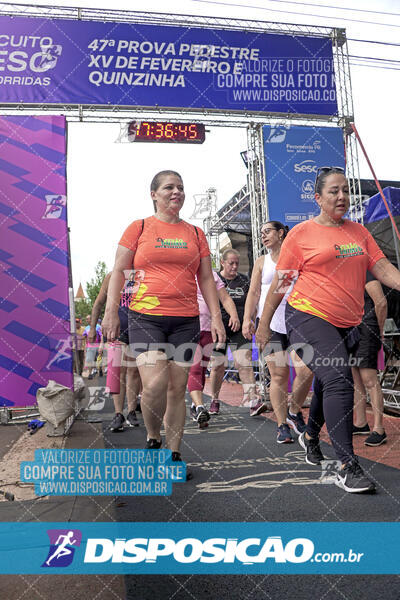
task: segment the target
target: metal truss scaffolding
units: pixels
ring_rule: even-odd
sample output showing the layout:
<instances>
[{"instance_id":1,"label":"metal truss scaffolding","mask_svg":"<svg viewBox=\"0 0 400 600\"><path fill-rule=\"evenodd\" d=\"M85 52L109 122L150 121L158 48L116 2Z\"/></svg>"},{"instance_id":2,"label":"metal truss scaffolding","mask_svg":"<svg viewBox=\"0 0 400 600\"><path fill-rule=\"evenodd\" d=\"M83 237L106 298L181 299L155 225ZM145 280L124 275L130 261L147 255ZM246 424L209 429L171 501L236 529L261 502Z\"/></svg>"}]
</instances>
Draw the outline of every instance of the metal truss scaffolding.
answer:
<instances>
[{"instance_id":1,"label":"metal truss scaffolding","mask_svg":"<svg viewBox=\"0 0 400 600\"><path fill-rule=\"evenodd\" d=\"M135 24L150 24L175 27L208 28L319 38L332 41L338 104L338 113L330 116L318 115L273 113L268 111L230 110L195 108L162 108L155 106L94 105L76 104L58 105L52 104L0 103L2 114L19 114L26 109L31 113L46 111L48 113L65 114L68 120L93 121L115 121L124 122L132 119L167 118L172 122L188 117L194 122L200 122L211 126L248 127L248 160L249 172L248 183L217 214L206 219L207 236L215 241L229 227L234 225L237 232L244 226L239 217L240 211L250 207L254 260L261 254L260 226L268 217L268 202L264 164L262 130L263 124L278 125L292 124L324 127L334 125L342 127L346 146L347 173L350 183L352 219L362 220L360 184L356 143L349 124L353 121L353 110L348 49L344 29L218 17L164 14L138 11L102 10L89 8L55 7L0 3L0 15L31 17L35 18L79 20L128 23L134 31Z\"/></svg>"},{"instance_id":2,"label":"metal truss scaffolding","mask_svg":"<svg viewBox=\"0 0 400 600\"><path fill-rule=\"evenodd\" d=\"M136 11L15 4L0 2L0 16L17 16L38 18L125 23L130 24L134 33L135 24L149 24L176 27L231 30L319 38L334 39L338 32L345 31L326 27L218 17ZM170 121L182 119L183 115L189 116L192 121L199 121L207 125L234 126L246 126L252 122L265 123L267 118L271 122L281 123L283 119L297 122L301 119L308 119L308 115L277 113L259 111L194 108L177 109L154 106L115 105L111 104L98 105L86 104L54 104L45 101L41 104L17 103L0 103L3 113L25 110L51 113L64 114L71 120L100 121L120 121L140 117L145 119L155 115L167 116ZM312 116L313 122L322 121L338 122L337 116L328 117L316 114Z\"/></svg>"}]
</instances>

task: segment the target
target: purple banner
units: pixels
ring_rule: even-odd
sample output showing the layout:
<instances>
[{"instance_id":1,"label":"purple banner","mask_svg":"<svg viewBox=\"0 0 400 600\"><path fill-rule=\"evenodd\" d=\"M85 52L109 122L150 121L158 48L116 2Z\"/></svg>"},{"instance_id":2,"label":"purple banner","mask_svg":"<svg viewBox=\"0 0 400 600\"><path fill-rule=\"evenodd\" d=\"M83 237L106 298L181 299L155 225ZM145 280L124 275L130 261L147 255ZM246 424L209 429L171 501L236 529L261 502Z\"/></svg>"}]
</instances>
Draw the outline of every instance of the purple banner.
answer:
<instances>
[{"instance_id":1,"label":"purple banner","mask_svg":"<svg viewBox=\"0 0 400 600\"><path fill-rule=\"evenodd\" d=\"M328 37L286 35L262 32L131 23L98 22L94 21L0 16L0 101L8 103L33 103L136 106L239 111L333 115L337 113L337 105L332 40Z\"/></svg>"},{"instance_id":2,"label":"purple banner","mask_svg":"<svg viewBox=\"0 0 400 600\"><path fill-rule=\"evenodd\" d=\"M31 406L35 404L37 388L46 386L50 379L72 388L72 361L69 332L68 271L68 239L66 215L66 119L60 116L39 117L26 116L0 117L0 179L1 183L0 208L0 406Z\"/></svg>"}]
</instances>

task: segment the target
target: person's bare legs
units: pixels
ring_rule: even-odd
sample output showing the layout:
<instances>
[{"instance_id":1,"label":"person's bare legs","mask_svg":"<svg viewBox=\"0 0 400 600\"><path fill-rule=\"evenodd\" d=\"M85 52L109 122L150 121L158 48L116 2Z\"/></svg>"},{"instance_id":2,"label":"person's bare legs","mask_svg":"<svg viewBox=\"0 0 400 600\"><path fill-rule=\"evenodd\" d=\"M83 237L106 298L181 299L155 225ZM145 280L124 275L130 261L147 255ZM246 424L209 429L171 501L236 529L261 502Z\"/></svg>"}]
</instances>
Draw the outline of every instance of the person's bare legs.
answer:
<instances>
[{"instance_id":1,"label":"person's bare legs","mask_svg":"<svg viewBox=\"0 0 400 600\"><path fill-rule=\"evenodd\" d=\"M137 404L137 399L141 385L141 381L139 372L137 366L127 367L126 380L126 391L128 412L136 410Z\"/></svg>"},{"instance_id":2,"label":"person's bare legs","mask_svg":"<svg viewBox=\"0 0 400 600\"><path fill-rule=\"evenodd\" d=\"M166 447L175 452L179 452L181 440L182 439L186 416L186 411L185 396L187 381L190 367L182 363L178 363L170 360L168 366L169 372L166 409L164 419L164 423L166 434Z\"/></svg>"},{"instance_id":3,"label":"person's bare legs","mask_svg":"<svg viewBox=\"0 0 400 600\"><path fill-rule=\"evenodd\" d=\"M133 358L129 353L129 345L124 350L124 358L126 365L126 390L128 413L136 410L137 404L137 399L141 389L141 381L140 374L136 362Z\"/></svg>"},{"instance_id":4,"label":"person's bare legs","mask_svg":"<svg viewBox=\"0 0 400 600\"><path fill-rule=\"evenodd\" d=\"M210 379L210 388L211 396L212 400L218 400L221 387L225 371L226 359L225 355L212 356Z\"/></svg>"},{"instance_id":5,"label":"person's bare legs","mask_svg":"<svg viewBox=\"0 0 400 600\"><path fill-rule=\"evenodd\" d=\"M310 390L313 378L313 374L310 370L293 351L291 354L292 361L296 372L296 376L293 382L291 398L289 405L290 414L295 415L300 412Z\"/></svg>"},{"instance_id":6,"label":"person's bare legs","mask_svg":"<svg viewBox=\"0 0 400 600\"><path fill-rule=\"evenodd\" d=\"M156 351L149 351L140 354L136 360L143 386L141 404L142 413L147 433L148 439L152 439L161 440L161 436L160 431L167 405L167 395L169 371L168 366L168 361L165 353Z\"/></svg>"},{"instance_id":7,"label":"person's bare legs","mask_svg":"<svg viewBox=\"0 0 400 600\"><path fill-rule=\"evenodd\" d=\"M258 401L256 390L256 385L252 361L252 354L250 349L236 349L233 353L236 368L239 374L240 380L243 386L243 404L251 406L255 405Z\"/></svg>"},{"instance_id":8,"label":"person's bare legs","mask_svg":"<svg viewBox=\"0 0 400 600\"><path fill-rule=\"evenodd\" d=\"M208 334L210 340L212 335L205 332L201 332L200 341L197 347L192 364L189 371L188 388L192 402L192 403L196 408L200 406L204 407L203 396L203 392L205 381L205 374L206 368L209 362L211 353L214 345L213 343L206 344Z\"/></svg>"},{"instance_id":9,"label":"person's bare legs","mask_svg":"<svg viewBox=\"0 0 400 600\"><path fill-rule=\"evenodd\" d=\"M371 404L373 412L374 420L373 430L380 434L384 434L383 419L383 411L384 407L382 390L378 378L376 369L364 368L359 369L362 382L365 389L368 393L371 400Z\"/></svg>"},{"instance_id":10,"label":"person's bare legs","mask_svg":"<svg viewBox=\"0 0 400 600\"><path fill-rule=\"evenodd\" d=\"M269 390L270 392L270 400L277 419L278 427L286 423L287 411L288 386L289 374L289 367L287 364L287 359L286 352L275 352L275 353L267 356L266 359L267 365L270 373L271 381Z\"/></svg>"},{"instance_id":11,"label":"person's bare legs","mask_svg":"<svg viewBox=\"0 0 400 600\"><path fill-rule=\"evenodd\" d=\"M112 394L112 398L113 400L115 413L123 413L123 411L126 389L126 367L122 366L120 368L120 390L118 394Z\"/></svg>"},{"instance_id":12,"label":"person's bare legs","mask_svg":"<svg viewBox=\"0 0 400 600\"><path fill-rule=\"evenodd\" d=\"M196 407L200 406L204 406L203 399L203 392L200 390L194 390L190 392L190 396L193 403Z\"/></svg>"}]
</instances>

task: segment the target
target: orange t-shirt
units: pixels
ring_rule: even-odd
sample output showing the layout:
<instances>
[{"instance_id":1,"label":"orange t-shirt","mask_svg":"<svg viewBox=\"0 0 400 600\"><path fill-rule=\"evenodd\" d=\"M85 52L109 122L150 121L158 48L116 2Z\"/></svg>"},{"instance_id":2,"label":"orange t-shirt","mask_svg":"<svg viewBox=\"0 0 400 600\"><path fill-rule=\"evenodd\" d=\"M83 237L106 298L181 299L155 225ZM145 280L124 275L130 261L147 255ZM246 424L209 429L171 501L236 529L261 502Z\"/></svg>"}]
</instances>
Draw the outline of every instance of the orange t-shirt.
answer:
<instances>
[{"instance_id":1,"label":"orange t-shirt","mask_svg":"<svg viewBox=\"0 0 400 600\"><path fill-rule=\"evenodd\" d=\"M367 229L360 224L347 220L340 227L331 227L322 225L310 220L295 226L289 233L282 246L276 270L298 270L298 278L287 302L296 309L319 317L341 328L358 325L362 320L364 305L364 290L366 278L366 271L371 269L379 259L386 258Z\"/></svg>"},{"instance_id":2,"label":"orange t-shirt","mask_svg":"<svg viewBox=\"0 0 400 600\"><path fill-rule=\"evenodd\" d=\"M197 287L195 277L200 265L200 259L210 255L209 247L204 232L199 228L184 221L174 224L164 222L153 216L146 219L134 221L125 231L119 243L134 252L133 268L142 272L139 278L141 283L137 292L132 298L129 308L138 313L166 316L197 316L199 312L197 297Z\"/></svg>"}]
</instances>

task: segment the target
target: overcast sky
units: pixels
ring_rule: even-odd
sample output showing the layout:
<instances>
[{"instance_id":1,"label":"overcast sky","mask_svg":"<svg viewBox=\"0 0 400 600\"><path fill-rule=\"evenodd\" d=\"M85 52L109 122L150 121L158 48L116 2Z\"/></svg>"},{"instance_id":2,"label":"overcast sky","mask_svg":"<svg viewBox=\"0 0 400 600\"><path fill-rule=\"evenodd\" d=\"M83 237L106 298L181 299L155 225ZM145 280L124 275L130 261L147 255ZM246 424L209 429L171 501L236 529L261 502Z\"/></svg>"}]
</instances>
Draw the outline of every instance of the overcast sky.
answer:
<instances>
[{"instance_id":1,"label":"overcast sky","mask_svg":"<svg viewBox=\"0 0 400 600\"><path fill-rule=\"evenodd\" d=\"M189 218L194 208L193 195L204 193L208 187L217 187L218 206L222 206L246 181L246 170L238 152L246 149L246 129L210 128L205 142L202 146L139 144L118 144L119 127L117 123L75 123L69 123L68 144L68 205L75 292L80 282L84 285L92 277L97 260L103 260L112 268L116 245L124 229L133 220L151 215L152 205L148 189L152 176L159 170L170 168L182 173L186 190L186 200L183 218ZM379 179L400 179L399 158L400 121L398 114L400 93L400 3L396 0L327 0L324 7L312 0L287 2L274 0L223 1L189 0L166 1L147 0L143 2L113 0L112 9L147 11L218 16L302 24L345 27L348 38L385 42L381 44L349 41L349 55L386 59L375 63L351 59L360 64L351 68L355 121ZM43 0L40 5L82 6L111 9L109 0L53 2ZM368 167L360 154L360 173L363 178L371 177ZM390 64L389 59L399 61Z\"/></svg>"}]
</instances>

